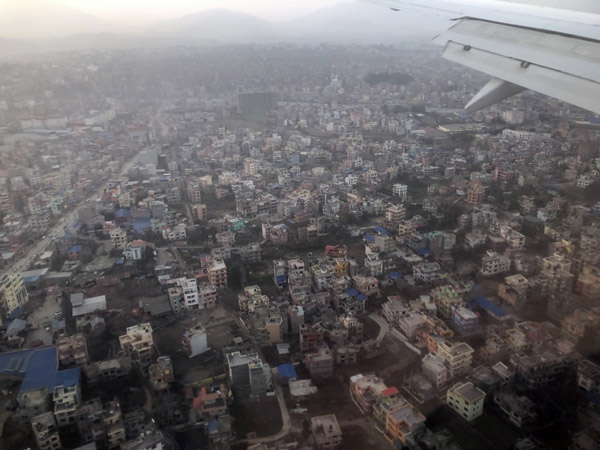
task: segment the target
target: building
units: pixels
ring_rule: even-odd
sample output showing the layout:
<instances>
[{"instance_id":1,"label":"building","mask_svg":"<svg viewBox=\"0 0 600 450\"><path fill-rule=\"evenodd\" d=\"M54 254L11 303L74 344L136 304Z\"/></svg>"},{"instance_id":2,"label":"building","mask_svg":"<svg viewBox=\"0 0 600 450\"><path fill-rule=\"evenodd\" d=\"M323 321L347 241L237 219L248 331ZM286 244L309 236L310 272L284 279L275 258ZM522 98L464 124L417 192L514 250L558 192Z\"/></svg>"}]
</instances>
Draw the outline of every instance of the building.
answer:
<instances>
[{"instance_id":1,"label":"building","mask_svg":"<svg viewBox=\"0 0 600 450\"><path fill-rule=\"evenodd\" d=\"M313 380L318 380L332 377L334 373L335 356L326 344L322 344L315 352L306 352L304 359L304 363L308 370Z\"/></svg>"},{"instance_id":2,"label":"building","mask_svg":"<svg viewBox=\"0 0 600 450\"><path fill-rule=\"evenodd\" d=\"M406 209L401 205L392 205L386 209L385 214L386 221L396 224L400 224L404 218L406 214Z\"/></svg>"},{"instance_id":3,"label":"building","mask_svg":"<svg viewBox=\"0 0 600 450\"><path fill-rule=\"evenodd\" d=\"M126 334L119 337L120 346L122 351L129 355L132 359L147 363L152 357L154 353L153 331L151 325L148 323L144 323L129 327L126 330Z\"/></svg>"},{"instance_id":4,"label":"building","mask_svg":"<svg viewBox=\"0 0 600 450\"><path fill-rule=\"evenodd\" d=\"M457 383L448 390L446 396L446 403L456 412L468 421L471 421L482 415L485 398L486 394L482 391L474 386L470 381L465 383Z\"/></svg>"},{"instance_id":5,"label":"building","mask_svg":"<svg viewBox=\"0 0 600 450\"><path fill-rule=\"evenodd\" d=\"M431 297L435 304L437 309L437 313L444 319L452 319L454 309L458 307L464 306L465 303L462 296L462 291L454 285L443 285L435 288L430 292Z\"/></svg>"},{"instance_id":6,"label":"building","mask_svg":"<svg viewBox=\"0 0 600 450\"><path fill-rule=\"evenodd\" d=\"M33 433L40 450L60 450L62 447L55 418L52 412L47 412L33 418L31 422Z\"/></svg>"},{"instance_id":7,"label":"building","mask_svg":"<svg viewBox=\"0 0 600 450\"><path fill-rule=\"evenodd\" d=\"M341 429L337 421L335 414L331 414L329 415L319 416L311 418L311 427L310 427L312 435L315 441L315 448L319 450L328 449L336 449L340 447L342 442L342 434Z\"/></svg>"},{"instance_id":8,"label":"building","mask_svg":"<svg viewBox=\"0 0 600 450\"><path fill-rule=\"evenodd\" d=\"M268 91L263 92L243 93L238 94L238 109L241 114L264 114L269 111L275 110L277 107L276 96L274 92Z\"/></svg>"},{"instance_id":9,"label":"building","mask_svg":"<svg viewBox=\"0 0 600 450\"><path fill-rule=\"evenodd\" d=\"M509 420L519 428L525 425L533 423L535 421L537 416L535 412L536 404L528 398L524 396L519 396L511 392L501 391L494 394L493 401Z\"/></svg>"},{"instance_id":10,"label":"building","mask_svg":"<svg viewBox=\"0 0 600 450\"><path fill-rule=\"evenodd\" d=\"M385 431L384 437L394 444L399 443L402 445L406 445L408 440L412 433L419 429L423 428L426 420L425 416L417 410L414 406L407 402L404 406L389 412L387 415Z\"/></svg>"},{"instance_id":11,"label":"building","mask_svg":"<svg viewBox=\"0 0 600 450\"><path fill-rule=\"evenodd\" d=\"M208 216L207 213L207 206L204 204L198 203L191 205L192 215L195 220L202 221L206 220Z\"/></svg>"},{"instance_id":12,"label":"building","mask_svg":"<svg viewBox=\"0 0 600 450\"><path fill-rule=\"evenodd\" d=\"M110 231L110 236L112 243L113 249L125 249L127 242L127 233L120 228L115 228Z\"/></svg>"},{"instance_id":13,"label":"building","mask_svg":"<svg viewBox=\"0 0 600 450\"><path fill-rule=\"evenodd\" d=\"M214 259L209 266L208 271L208 275L210 283L217 289L227 288L227 268L223 260L218 259Z\"/></svg>"},{"instance_id":14,"label":"building","mask_svg":"<svg viewBox=\"0 0 600 450\"><path fill-rule=\"evenodd\" d=\"M403 302L400 296L389 296L387 302L382 305L382 312L387 321L391 325L397 324L400 318L410 313L410 308Z\"/></svg>"},{"instance_id":15,"label":"building","mask_svg":"<svg viewBox=\"0 0 600 450\"><path fill-rule=\"evenodd\" d=\"M433 353L428 353L422 360L421 364L424 377L434 384L434 386L439 389L447 384L451 377L448 369L446 366L444 358L437 354Z\"/></svg>"},{"instance_id":16,"label":"building","mask_svg":"<svg viewBox=\"0 0 600 450\"><path fill-rule=\"evenodd\" d=\"M582 271L578 277L575 286L575 291L586 298L595 300L600 299L600 269L596 266L585 265Z\"/></svg>"},{"instance_id":17,"label":"building","mask_svg":"<svg viewBox=\"0 0 600 450\"><path fill-rule=\"evenodd\" d=\"M404 200L407 196L407 191L408 187L407 185L399 184L394 184L393 187L393 195L396 196L400 197Z\"/></svg>"},{"instance_id":18,"label":"building","mask_svg":"<svg viewBox=\"0 0 600 450\"><path fill-rule=\"evenodd\" d=\"M413 278L416 283L421 284L429 285L446 278L446 273L442 269L439 263L435 262L423 262L414 266L413 267Z\"/></svg>"},{"instance_id":19,"label":"building","mask_svg":"<svg viewBox=\"0 0 600 450\"><path fill-rule=\"evenodd\" d=\"M74 425L76 422L77 411L81 401L81 394L79 385L67 386L62 385L58 386L55 386L52 398L54 405L54 414L58 427L62 427Z\"/></svg>"},{"instance_id":20,"label":"building","mask_svg":"<svg viewBox=\"0 0 600 450\"><path fill-rule=\"evenodd\" d=\"M462 342L451 342L443 340L437 344L437 349L436 353L444 359L444 362L448 370L450 378L454 378L465 373L470 369L473 355L474 349L467 344Z\"/></svg>"},{"instance_id":21,"label":"building","mask_svg":"<svg viewBox=\"0 0 600 450\"><path fill-rule=\"evenodd\" d=\"M10 274L7 273L0 275L0 304L7 314L9 314L27 302L29 298L24 281L20 274Z\"/></svg>"},{"instance_id":22,"label":"building","mask_svg":"<svg viewBox=\"0 0 600 450\"><path fill-rule=\"evenodd\" d=\"M363 373L350 377L350 394L352 399L356 406L360 409L362 413L366 413L372 411L377 400L388 388L385 384L382 379L372 374L363 375Z\"/></svg>"},{"instance_id":23,"label":"building","mask_svg":"<svg viewBox=\"0 0 600 450\"><path fill-rule=\"evenodd\" d=\"M85 365L89 360L89 356L85 336L81 333L70 336L62 336L58 338L55 343L57 350L59 362L62 367L75 367Z\"/></svg>"},{"instance_id":24,"label":"building","mask_svg":"<svg viewBox=\"0 0 600 450\"><path fill-rule=\"evenodd\" d=\"M174 374L170 356L162 356L157 359L156 364L152 364L148 367L148 371L150 382L154 390L160 391L168 389L169 383L174 382Z\"/></svg>"},{"instance_id":25,"label":"building","mask_svg":"<svg viewBox=\"0 0 600 450\"><path fill-rule=\"evenodd\" d=\"M236 392L248 393L252 396L257 397L266 395L271 389L271 373L269 365L262 362L257 353L242 354L239 352L228 353L226 357L228 376L231 385Z\"/></svg>"},{"instance_id":26,"label":"building","mask_svg":"<svg viewBox=\"0 0 600 450\"><path fill-rule=\"evenodd\" d=\"M510 270L511 265L511 261L509 257L502 255L492 251L487 251L482 260L482 266L480 271L482 275L486 276L490 276L506 272Z\"/></svg>"},{"instance_id":27,"label":"building","mask_svg":"<svg viewBox=\"0 0 600 450\"><path fill-rule=\"evenodd\" d=\"M578 387L588 392L591 391L597 391L600 384L600 366L594 363L589 360L583 360L578 364L577 377L577 383Z\"/></svg>"},{"instance_id":28,"label":"building","mask_svg":"<svg viewBox=\"0 0 600 450\"><path fill-rule=\"evenodd\" d=\"M184 333L182 344L184 349L190 358L201 354L209 350L207 342L207 336L205 328L201 325L197 325Z\"/></svg>"},{"instance_id":29,"label":"building","mask_svg":"<svg viewBox=\"0 0 600 450\"><path fill-rule=\"evenodd\" d=\"M475 180L470 183L467 189L467 202L473 205L479 205L483 203L485 196L485 187L481 184L479 180Z\"/></svg>"}]
</instances>

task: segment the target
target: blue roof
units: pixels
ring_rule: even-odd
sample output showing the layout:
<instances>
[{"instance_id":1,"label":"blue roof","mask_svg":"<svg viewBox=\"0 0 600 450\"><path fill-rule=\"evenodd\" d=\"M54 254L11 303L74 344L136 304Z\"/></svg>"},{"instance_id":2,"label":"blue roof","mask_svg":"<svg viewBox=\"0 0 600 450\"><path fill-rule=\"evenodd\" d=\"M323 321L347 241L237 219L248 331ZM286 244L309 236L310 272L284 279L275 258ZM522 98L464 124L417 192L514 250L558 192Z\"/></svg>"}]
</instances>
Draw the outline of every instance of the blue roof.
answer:
<instances>
[{"instance_id":1,"label":"blue roof","mask_svg":"<svg viewBox=\"0 0 600 450\"><path fill-rule=\"evenodd\" d=\"M161 176L163 177L160 177L159 181L166 181L169 179L165 176Z\"/></svg>"},{"instance_id":2,"label":"blue roof","mask_svg":"<svg viewBox=\"0 0 600 450\"><path fill-rule=\"evenodd\" d=\"M374 228L374 231L385 235L389 235L389 234L388 230L380 226L378 226Z\"/></svg>"},{"instance_id":3,"label":"blue roof","mask_svg":"<svg viewBox=\"0 0 600 450\"><path fill-rule=\"evenodd\" d=\"M209 432L218 430L218 422L217 420L213 420L208 423L207 426Z\"/></svg>"},{"instance_id":4,"label":"blue roof","mask_svg":"<svg viewBox=\"0 0 600 450\"><path fill-rule=\"evenodd\" d=\"M24 277L23 278L24 283L33 283L38 281L40 277L40 275L32 275L34 276Z\"/></svg>"},{"instance_id":5,"label":"blue roof","mask_svg":"<svg viewBox=\"0 0 600 450\"><path fill-rule=\"evenodd\" d=\"M350 288L346 290L346 293L351 296L357 296L359 293L356 288Z\"/></svg>"},{"instance_id":6,"label":"blue roof","mask_svg":"<svg viewBox=\"0 0 600 450\"><path fill-rule=\"evenodd\" d=\"M116 217L118 218L122 217L126 218L130 218L132 214L130 210L122 208L118 210L117 210L115 214Z\"/></svg>"},{"instance_id":7,"label":"blue roof","mask_svg":"<svg viewBox=\"0 0 600 450\"><path fill-rule=\"evenodd\" d=\"M82 249L82 246L80 245L75 245L73 246L67 250L67 253L71 253L75 252L76 253L80 253Z\"/></svg>"},{"instance_id":8,"label":"blue roof","mask_svg":"<svg viewBox=\"0 0 600 450\"><path fill-rule=\"evenodd\" d=\"M508 315L508 313L485 297L481 296L475 299L474 301L478 306L492 314L497 317L504 317Z\"/></svg>"},{"instance_id":9,"label":"blue roof","mask_svg":"<svg viewBox=\"0 0 600 450\"><path fill-rule=\"evenodd\" d=\"M136 218L132 220L132 225L134 229L138 232L143 233L145 229L150 229L151 227L151 218L149 217L143 217L139 218Z\"/></svg>"},{"instance_id":10,"label":"blue roof","mask_svg":"<svg viewBox=\"0 0 600 450\"><path fill-rule=\"evenodd\" d=\"M118 259L115 263L117 265L122 265L124 262L124 258L122 257Z\"/></svg>"},{"instance_id":11,"label":"blue roof","mask_svg":"<svg viewBox=\"0 0 600 450\"><path fill-rule=\"evenodd\" d=\"M68 387L79 383L80 379L80 368L58 371L58 365L57 350L55 346L39 349L28 349L17 352L0 354L0 374L19 377L23 377L20 390L25 392L42 388L47 388L50 392L56 386L63 386Z\"/></svg>"},{"instance_id":12,"label":"blue roof","mask_svg":"<svg viewBox=\"0 0 600 450\"><path fill-rule=\"evenodd\" d=\"M297 378L297 374L293 365L294 364L284 364L277 367L278 373L280 377L285 378Z\"/></svg>"},{"instance_id":13,"label":"blue roof","mask_svg":"<svg viewBox=\"0 0 600 450\"><path fill-rule=\"evenodd\" d=\"M363 239L373 243L375 242L375 237L371 235L365 235Z\"/></svg>"},{"instance_id":14,"label":"blue roof","mask_svg":"<svg viewBox=\"0 0 600 450\"><path fill-rule=\"evenodd\" d=\"M428 256L432 254L432 251L428 248L423 248L416 251L422 256Z\"/></svg>"},{"instance_id":15,"label":"blue roof","mask_svg":"<svg viewBox=\"0 0 600 450\"><path fill-rule=\"evenodd\" d=\"M362 294L358 294L357 298L360 300L365 301L367 300L367 298L364 294L360 293Z\"/></svg>"},{"instance_id":16,"label":"blue roof","mask_svg":"<svg viewBox=\"0 0 600 450\"><path fill-rule=\"evenodd\" d=\"M10 313L7 317L7 319L13 319L17 318L23 314L23 309L22 307L18 307Z\"/></svg>"},{"instance_id":17,"label":"blue roof","mask_svg":"<svg viewBox=\"0 0 600 450\"><path fill-rule=\"evenodd\" d=\"M389 273L388 276L390 279L396 279L401 278L404 276L400 273L395 271L393 271Z\"/></svg>"}]
</instances>

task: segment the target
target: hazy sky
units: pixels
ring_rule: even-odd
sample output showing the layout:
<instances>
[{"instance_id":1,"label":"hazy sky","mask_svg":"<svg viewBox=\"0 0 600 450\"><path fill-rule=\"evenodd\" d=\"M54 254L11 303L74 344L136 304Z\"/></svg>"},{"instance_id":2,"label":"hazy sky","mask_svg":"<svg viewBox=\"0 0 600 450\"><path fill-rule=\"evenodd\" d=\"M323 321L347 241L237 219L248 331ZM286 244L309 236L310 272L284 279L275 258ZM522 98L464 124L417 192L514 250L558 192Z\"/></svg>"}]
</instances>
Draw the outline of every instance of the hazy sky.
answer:
<instances>
[{"instance_id":1,"label":"hazy sky","mask_svg":"<svg viewBox=\"0 0 600 450\"><path fill-rule=\"evenodd\" d=\"M217 8L229 9L248 13L269 20L286 20L293 19L325 7L334 5L343 1L341 0L56 0L57 3L62 3L110 22L121 25L143 25L160 20L173 18L203 10ZM8 0L12 1L28 1L26 0ZM348 2L356 0L343 0Z\"/></svg>"}]
</instances>

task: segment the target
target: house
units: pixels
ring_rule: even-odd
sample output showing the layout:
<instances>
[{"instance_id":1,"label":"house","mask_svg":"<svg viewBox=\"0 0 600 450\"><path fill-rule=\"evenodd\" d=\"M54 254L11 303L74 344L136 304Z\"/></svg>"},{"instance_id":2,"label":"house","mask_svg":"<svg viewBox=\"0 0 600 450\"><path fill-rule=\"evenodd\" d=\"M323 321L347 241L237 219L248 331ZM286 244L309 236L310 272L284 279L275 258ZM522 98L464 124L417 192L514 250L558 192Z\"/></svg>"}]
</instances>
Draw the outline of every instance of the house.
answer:
<instances>
[{"instance_id":1,"label":"house","mask_svg":"<svg viewBox=\"0 0 600 450\"><path fill-rule=\"evenodd\" d=\"M126 330L126 334L119 337L120 346L122 351L133 359L143 362L148 362L152 357L154 353L153 331L151 325L148 323L144 323L129 327Z\"/></svg>"},{"instance_id":2,"label":"house","mask_svg":"<svg viewBox=\"0 0 600 450\"><path fill-rule=\"evenodd\" d=\"M342 432L334 413L329 415L319 416L311 418L310 428L315 444L315 448L319 450L337 449L341 446L342 440Z\"/></svg>"},{"instance_id":3,"label":"house","mask_svg":"<svg viewBox=\"0 0 600 450\"><path fill-rule=\"evenodd\" d=\"M457 383L448 390L446 396L446 403L456 412L468 421L471 421L482 415L483 411L484 402L486 394L482 391L474 386L470 381L465 383Z\"/></svg>"},{"instance_id":4,"label":"house","mask_svg":"<svg viewBox=\"0 0 600 450\"><path fill-rule=\"evenodd\" d=\"M198 325L185 332L182 342L183 347L186 352L190 358L201 354L209 350L207 342L207 336L205 328L201 325Z\"/></svg>"},{"instance_id":5,"label":"house","mask_svg":"<svg viewBox=\"0 0 600 450\"><path fill-rule=\"evenodd\" d=\"M171 362L171 358L168 356L162 356L157 359L156 364L151 364L148 368L150 383L154 390L160 391L168 389L169 383L174 382L174 374Z\"/></svg>"},{"instance_id":6,"label":"house","mask_svg":"<svg viewBox=\"0 0 600 450\"><path fill-rule=\"evenodd\" d=\"M322 344L315 352L305 352L304 363L310 374L313 380L318 380L332 377L334 373L334 369L335 357L333 353L326 344Z\"/></svg>"},{"instance_id":7,"label":"house","mask_svg":"<svg viewBox=\"0 0 600 450\"><path fill-rule=\"evenodd\" d=\"M373 374L362 375L364 374L358 374L350 377L350 394L353 401L363 414L372 411L377 400L388 388L382 380Z\"/></svg>"},{"instance_id":8,"label":"house","mask_svg":"<svg viewBox=\"0 0 600 450\"><path fill-rule=\"evenodd\" d=\"M66 250L66 254L68 259L71 260L79 260L82 252L82 246L80 245L75 245Z\"/></svg>"},{"instance_id":9,"label":"house","mask_svg":"<svg viewBox=\"0 0 600 450\"><path fill-rule=\"evenodd\" d=\"M144 252L148 247L152 247L153 245L145 241L141 240L135 240L127 244L123 251L123 255L127 260L131 260L136 261L141 260L144 254Z\"/></svg>"}]
</instances>

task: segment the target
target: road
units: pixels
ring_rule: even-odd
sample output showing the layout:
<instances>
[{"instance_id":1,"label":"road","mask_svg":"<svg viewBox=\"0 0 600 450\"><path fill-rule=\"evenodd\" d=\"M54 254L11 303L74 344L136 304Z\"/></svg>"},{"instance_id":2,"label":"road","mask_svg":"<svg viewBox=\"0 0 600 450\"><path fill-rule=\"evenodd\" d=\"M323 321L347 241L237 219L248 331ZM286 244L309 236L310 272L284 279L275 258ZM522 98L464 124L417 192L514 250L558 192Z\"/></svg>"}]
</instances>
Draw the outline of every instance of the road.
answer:
<instances>
[{"instance_id":1,"label":"road","mask_svg":"<svg viewBox=\"0 0 600 450\"><path fill-rule=\"evenodd\" d=\"M25 251L25 255L19 260L15 262L7 268L7 272L11 271L17 273L25 271L33 259L44 252L53 240L64 235L64 231L67 226L78 220L78 214L80 209L86 204L90 202L92 198L100 197L105 187L104 181L99 189L89 194L87 198L80 203L70 212L65 216L60 218L54 226L45 231L44 237L33 246ZM136 154L124 165L118 175L119 179L126 173L137 163L138 155ZM112 174L106 181L110 178L115 178Z\"/></svg>"}]
</instances>

